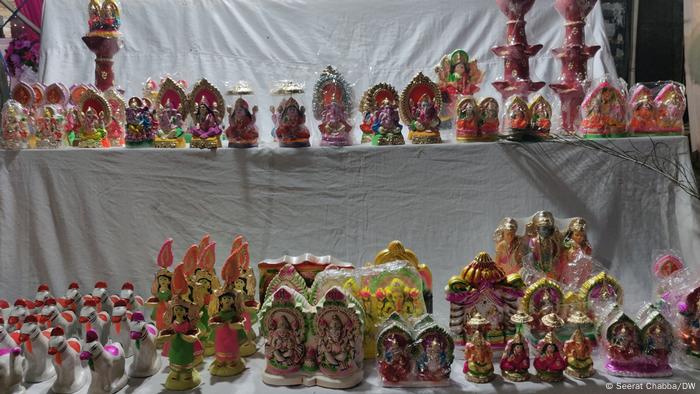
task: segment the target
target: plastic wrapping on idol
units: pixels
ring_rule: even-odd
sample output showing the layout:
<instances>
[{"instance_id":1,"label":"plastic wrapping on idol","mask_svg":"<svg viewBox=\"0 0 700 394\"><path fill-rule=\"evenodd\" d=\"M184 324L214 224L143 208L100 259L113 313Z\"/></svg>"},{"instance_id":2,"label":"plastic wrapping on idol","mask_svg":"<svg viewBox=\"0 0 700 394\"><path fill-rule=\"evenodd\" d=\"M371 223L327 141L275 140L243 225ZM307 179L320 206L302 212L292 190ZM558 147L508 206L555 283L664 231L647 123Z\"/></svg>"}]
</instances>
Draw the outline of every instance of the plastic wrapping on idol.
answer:
<instances>
[{"instance_id":1,"label":"plastic wrapping on idol","mask_svg":"<svg viewBox=\"0 0 700 394\"><path fill-rule=\"evenodd\" d=\"M26 148L29 135L29 129L27 121L27 116L23 107L19 102L11 99L5 102L2 109L2 138L0 141L0 145L3 149L12 150L17 150Z\"/></svg>"},{"instance_id":2,"label":"plastic wrapping on idol","mask_svg":"<svg viewBox=\"0 0 700 394\"><path fill-rule=\"evenodd\" d=\"M157 91L157 95L154 100L155 106L155 118L157 121L157 131L154 140L154 147L159 148L184 148L186 145L186 128L185 123L189 115L188 106L188 100L185 90L188 84L183 80L176 80L174 77L168 76L163 78ZM148 96L152 96L151 92L148 92Z\"/></svg>"},{"instance_id":3,"label":"plastic wrapping on idol","mask_svg":"<svg viewBox=\"0 0 700 394\"><path fill-rule=\"evenodd\" d=\"M457 111L457 104L460 99L465 96L472 96L480 90L479 84L483 81L483 77L484 73L480 70L477 64L477 60L470 58L467 52L462 49L457 49L443 56L438 65L436 65L434 70L438 81L437 83L440 90L443 103L443 107L440 113L441 129L448 129L452 127L453 118L459 119Z\"/></svg>"},{"instance_id":4,"label":"plastic wrapping on idol","mask_svg":"<svg viewBox=\"0 0 700 394\"><path fill-rule=\"evenodd\" d=\"M283 97L277 106L271 106L270 111L272 116L273 126L272 135L274 140L278 142L280 147L288 147L292 148L309 147L310 132L306 125L306 109L293 95L304 93L304 85L298 82L289 80L275 82L271 94Z\"/></svg>"},{"instance_id":5,"label":"plastic wrapping on idol","mask_svg":"<svg viewBox=\"0 0 700 394\"><path fill-rule=\"evenodd\" d=\"M647 83L637 83L631 88L627 111L629 115L628 132L634 135L678 135L682 133L684 128L683 121L686 105L685 86L677 82L669 81L658 81Z\"/></svg>"},{"instance_id":6,"label":"plastic wrapping on idol","mask_svg":"<svg viewBox=\"0 0 700 394\"><path fill-rule=\"evenodd\" d=\"M314 118L319 122L318 126L321 136L320 146L345 146L352 145L352 133L354 113L354 96L352 87L338 70L329 65L319 75L314 86L312 105Z\"/></svg>"},{"instance_id":7,"label":"plastic wrapping on idol","mask_svg":"<svg viewBox=\"0 0 700 394\"><path fill-rule=\"evenodd\" d=\"M258 146L259 132L256 125L258 106L254 104L254 92L250 85L247 81L238 81L227 93L235 97L232 105L227 108L228 127L224 130L228 141L228 146L232 148L250 148Z\"/></svg>"},{"instance_id":8,"label":"plastic wrapping on idol","mask_svg":"<svg viewBox=\"0 0 700 394\"><path fill-rule=\"evenodd\" d=\"M625 81L621 79L616 79L606 76L599 80L593 82L588 88L584 99L581 105L581 124L579 130L581 136L586 138L623 137L627 135L626 131L627 115L627 87Z\"/></svg>"},{"instance_id":9,"label":"plastic wrapping on idol","mask_svg":"<svg viewBox=\"0 0 700 394\"><path fill-rule=\"evenodd\" d=\"M121 5L119 0L106 0L102 1L96 0L90 0L88 7L88 23L89 31L88 36L111 37L118 36L121 23L121 14L120 16Z\"/></svg>"},{"instance_id":10,"label":"plastic wrapping on idol","mask_svg":"<svg viewBox=\"0 0 700 394\"><path fill-rule=\"evenodd\" d=\"M188 100L192 119L192 124L188 130L191 135L190 148L209 149L216 149L222 146L221 137L223 130L223 123L226 111L225 102L221 93L218 88L213 85L207 80L203 78L194 84L188 96Z\"/></svg>"},{"instance_id":11,"label":"plastic wrapping on idol","mask_svg":"<svg viewBox=\"0 0 700 394\"><path fill-rule=\"evenodd\" d=\"M125 142L126 108L126 104L122 92L113 87L102 93L110 106L110 119L107 119L106 129L109 146L114 147L119 147L124 146Z\"/></svg>"},{"instance_id":12,"label":"plastic wrapping on idol","mask_svg":"<svg viewBox=\"0 0 700 394\"><path fill-rule=\"evenodd\" d=\"M362 120L360 127L362 134L361 143L370 143L375 146L388 145L403 145L405 142L402 132L403 126L400 122L399 107L399 96L396 90L392 85L382 82L372 86L365 91L360 102L360 110L362 114Z\"/></svg>"},{"instance_id":13,"label":"plastic wrapping on idol","mask_svg":"<svg viewBox=\"0 0 700 394\"><path fill-rule=\"evenodd\" d=\"M151 100L134 96L129 99L125 111L126 128L125 133L125 143L127 147L152 147L158 127L158 123L151 106L152 102Z\"/></svg>"},{"instance_id":14,"label":"plastic wrapping on idol","mask_svg":"<svg viewBox=\"0 0 700 394\"><path fill-rule=\"evenodd\" d=\"M379 329L376 346L377 352L377 366L382 385L388 387L431 387L448 386L450 382L451 365L454 359L454 343L447 330L437 324L429 314L406 319L397 313L392 313Z\"/></svg>"},{"instance_id":15,"label":"plastic wrapping on idol","mask_svg":"<svg viewBox=\"0 0 700 394\"><path fill-rule=\"evenodd\" d=\"M408 128L408 138L414 144L430 144L441 143L440 126L441 123L439 115L442 108L442 94L439 89L437 84L421 72L419 72L402 91L399 106L401 119Z\"/></svg>"}]
</instances>

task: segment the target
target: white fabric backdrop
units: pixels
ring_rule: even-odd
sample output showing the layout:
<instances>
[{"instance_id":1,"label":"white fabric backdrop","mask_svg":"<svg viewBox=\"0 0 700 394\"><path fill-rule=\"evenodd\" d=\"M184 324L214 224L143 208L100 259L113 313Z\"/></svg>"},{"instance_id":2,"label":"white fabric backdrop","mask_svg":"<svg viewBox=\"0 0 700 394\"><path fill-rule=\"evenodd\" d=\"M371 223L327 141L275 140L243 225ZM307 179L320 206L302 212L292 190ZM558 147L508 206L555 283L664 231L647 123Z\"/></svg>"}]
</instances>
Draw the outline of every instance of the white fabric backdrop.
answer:
<instances>
[{"instance_id":1,"label":"white fabric backdrop","mask_svg":"<svg viewBox=\"0 0 700 394\"><path fill-rule=\"evenodd\" d=\"M242 79L249 80L259 94L255 98L261 109L258 119L264 139L270 139L271 120L267 108L280 100L269 96L272 82L281 79L294 79L306 82L305 105L311 107L311 91L320 71L328 64L334 65L355 87L356 102L369 86L386 80L400 92L417 72L421 71L434 78L433 69L444 53L463 47L486 74L479 94L497 96L490 83L503 73L503 61L492 53L490 48L504 43L506 19L493 0L449 0L433 1L411 0L320 0L122 0L124 48L115 56L116 82L127 90L127 95L139 95L146 78L158 79L166 73L174 74L192 83L204 76L224 91L227 84ZM81 40L87 29L87 3L73 0L52 0L45 2L40 75L45 83L60 81L69 84L94 81L94 57ZM527 32L530 43L541 43L545 47L531 61L532 79L550 82L560 76L560 62L552 57L551 50L563 43L563 20L553 7L554 0L538 0L527 17ZM610 55L599 4L588 17L587 42L603 47L589 64L590 76L600 78L605 72L615 74L614 61ZM541 91L554 100L553 92L546 88Z\"/></svg>"}]
</instances>

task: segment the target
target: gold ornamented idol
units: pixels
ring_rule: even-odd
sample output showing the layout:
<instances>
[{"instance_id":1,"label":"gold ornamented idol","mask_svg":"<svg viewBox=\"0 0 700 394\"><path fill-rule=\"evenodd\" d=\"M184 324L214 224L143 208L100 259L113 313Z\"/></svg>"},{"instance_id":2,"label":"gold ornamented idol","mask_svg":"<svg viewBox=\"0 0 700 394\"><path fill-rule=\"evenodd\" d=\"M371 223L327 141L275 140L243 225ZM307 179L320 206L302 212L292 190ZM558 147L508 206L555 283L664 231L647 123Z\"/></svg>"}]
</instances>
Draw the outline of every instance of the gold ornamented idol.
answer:
<instances>
[{"instance_id":1,"label":"gold ornamented idol","mask_svg":"<svg viewBox=\"0 0 700 394\"><path fill-rule=\"evenodd\" d=\"M441 143L439 114L442 108L442 95L437 85L421 72L415 76L411 82L406 86L401 95L399 108L400 110L401 119L409 128L408 138L414 144L428 144Z\"/></svg>"}]
</instances>

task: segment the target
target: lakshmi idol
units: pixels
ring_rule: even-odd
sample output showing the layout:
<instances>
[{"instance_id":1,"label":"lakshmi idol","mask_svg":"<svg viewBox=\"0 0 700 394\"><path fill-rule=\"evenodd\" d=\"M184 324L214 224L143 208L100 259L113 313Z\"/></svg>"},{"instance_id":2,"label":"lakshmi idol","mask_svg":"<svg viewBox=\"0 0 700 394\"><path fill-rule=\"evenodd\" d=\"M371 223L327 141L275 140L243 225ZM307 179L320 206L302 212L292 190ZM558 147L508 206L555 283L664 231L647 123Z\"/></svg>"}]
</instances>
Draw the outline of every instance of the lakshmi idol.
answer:
<instances>
[{"instance_id":1,"label":"lakshmi idol","mask_svg":"<svg viewBox=\"0 0 700 394\"><path fill-rule=\"evenodd\" d=\"M245 95L251 95L253 92L245 81L239 81L231 92L231 93L239 95L233 106L228 108L229 120L229 125L225 132L229 142L229 147L240 148L249 148L257 146L259 134L256 124L256 113L259 111L257 105L253 105L251 110L250 105L243 97Z\"/></svg>"}]
</instances>

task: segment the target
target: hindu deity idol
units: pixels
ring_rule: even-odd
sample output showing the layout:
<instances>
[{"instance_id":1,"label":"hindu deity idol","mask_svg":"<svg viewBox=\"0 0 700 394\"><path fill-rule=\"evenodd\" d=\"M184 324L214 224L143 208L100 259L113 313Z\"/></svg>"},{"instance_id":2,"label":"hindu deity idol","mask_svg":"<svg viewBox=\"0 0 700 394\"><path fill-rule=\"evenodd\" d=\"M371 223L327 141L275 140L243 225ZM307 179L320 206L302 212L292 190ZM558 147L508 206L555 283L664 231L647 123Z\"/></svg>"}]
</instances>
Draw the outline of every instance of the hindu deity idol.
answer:
<instances>
[{"instance_id":1,"label":"hindu deity idol","mask_svg":"<svg viewBox=\"0 0 700 394\"><path fill-rule=\"evenodd\" d=\"M229 142L229 147L240 148L245 148L256 147L258 143L258 130L256 124L256 114L258 111L258 106L253 106L252 111L249 107L249 103L240 96L235 102L233 107L229 107L229 126L225 132Z\"/></svg>"},{"instance_id":2,"label":"hindu deity idol","mask_svg":"<svg viewBox=\"0 0 700 394\"><path fill-rule=\"evenodd\" d=\"M537 371L537 375L540 380L546 382L561 382L564 378L563 373L567 366L567 364L561 353L561 345L555 335L555 331L564 325L563 321L555 312L545 316L542 320L544 324L549 330L542 340L540 340L536 347L536 356L533 365Z\"/></svg>"},{"instance_id":3,"label":"hindu deity idol","mask_svg":"<svg viewBox=\"0 0 700 394\"><path fill-rule=\"evenodd\" d=\"M512 96L506 104L506 111L504 115L503 130L504 135L510 140L514 140L518 141L523 140L530 139L535 136L532 132L530 125L531 121L531 113L527 103L523 97L517 96Z\"/></svg>"},{"instance_id":4,"label":"hindu deity idol","mask_svg":"<svg viewBox=\"0 0 700 394\"><path fill-rule=\"evenodd\" d=\"M480 140L481 138L478 122L479 118L478 107L476 102L472 96L466 96L459 100L456 107L456 140L459 142L463 142Z\"/></svg>"},{"instance_id":5,"label":"hindu deity idol","mask_svg":"<svg viewBox=\"0 0 700 394\"><path fill-rule=\"evenodd\" d=\"M36 119L36 131L35 135L36 139L36 147L41 149L52 148L56 148L62 146L63 138L64 124L65 120L60 107L53 105L44 106L42 116Z\"/></svg>"},{"instance_id":6,"label":"hindu deity idol","mask_svg":"<svg viewBox=\"0 0 700 394\"><path fill-rule=\"evenodd\" d=\"M114 147L119 147L124 146L126 114L125 115L126 105L121 93L114 88L111 88L103 93L103 94L110 107L110 118L107 119L106 129L109 146Z\"/></svg>"},{"instance_id":7,"label":"hindu deity idol","mask_svg":"<svg viewBox=\"0 0 700 394\"><path fill-rule=\"evenodd\" d=\"M530 105L529 110L531 114L530 127L538 136L545 138L549 136L551 125L552 108L550 103L542 96L538 95Z\"/></svg>"},{"instance_id":8,"label":"hindu deity idol","mask_svg":"<svg viewBox=\"0 0 700 394\"><path fill-rule=\"evenodd\" d=\"M582 119L580 130L585 138L614 137L624 136L626 132L626 106L622 91L607 81L604 81L594 88L586 97L581 105Z\"/></svg>"},{"instance_id":9,"label":"hindu deity idol","mask_svg":"<svg viewBox=\"0 0 700 394\"><path fill-rule=\"evenodd\" d=\"M501 373L505 379L516 382L526 381L530 378L529 369L530 364L529 349L528 343L522 332L523 325L532 321L532 317L521 311L511 316L511 321L516 324L516 332L512 338L508 341L502 355L500 362Z\"/></svg>"},{"instance_id":10,"label":"hindu deity idol","mask_svg":"<svg viewBox=\"0 0 700 394\"><path fill-rule=\"evenodd\" d=\"M683 118L686 108L685 87L681 84L677 82L669 82L664 85L656 96L654 100L657 111L657 124L660 131L669 134L680 134L683 130Z\"/></svg>"},{"instance_id":11,"label":"hindu deity idol","mask_svg":"<svg viewBox=\"0 0 700 394\"><path fill-rule=\"evenodd\" d=\"M396 101L390 102L386 97L375 114L372 126L372 130L374 134L371 141L372 145L402 145L405 143L401 131L403 127L399 122L400 118Z\"/></svg>"},{"instance_id":12,"label":"hindu deity idol","mask_svg":"<svg viewBox=\"0 0 700 394\"><path fill-rule=\"evenodd\" d=\"M111 32L115 32L119 30L121 24L120 11L118 4L115 0L105 0L102 6L100 14L100 21L101 27L104 31Z\"/></svg>"},{"instance_id":13,"label":"hindu deity idol","mask_svg":"<svg viewBox=\"0 0 700 394\"><path fill-rule=\"evenodd\" d=\"M300 335L299 328L296 321L281 313L277 321L271 326L272 330L270 337L269 352L266 349L266 356L271 364L277 369L288 370L294 369L301 365L305 355L304 348L304 344Z\"/></svg>"},{"instance_id":14,"label":"hindu deity idol","mask_svg":"<svg viewBox=\"0 0 700 394\"><path fill-rule=\"evenodd\" d=\"M169 302L164 318L166 328L160 331L157 340L160 344L169 343L169 373L165 383L165 389L181 391L192 390L202 382L198 372L195 368L195 343L198 339L199 331L197 324L200 317L199 307L185 299L188 290L188 286L184 271L184 263L180 263L175 269L173 274L172 289L173 298Z\"/></svg>"},{"instance_id":15,"label":"hindu deity idol","mask_svg":"<svg viewBox=\"0 0 700 394\"><path fill-rule=\"evenodd\" d=\"M493 236L495 243L495 255L497 265L502 269L506 276L515 273L519 272L522 265L522 258L527 246L523 244L523 238L517 234L518 228L518 223L514 218L506 217L501 222L496 229Z\"/></svg>"},{"instance_id":16,"label":"hindu deity idol","mask_svg":"<svg viewBox=\"0 0 700 394\"><path fill-rule=\"evenodd\" d=\"M138 97L131 97L128 102L128 106L125 110L126 118L126 124L125 141L127 147L148 147L152 146L156 133L158 127L157 122L145 100Z\"/></svg>"},{"instance_id":17,"label":"hindu deity idol","mask_svg":"<svg viewBox=\"0 0 700 394\"><path fill-rule=\"evenodd\" d=\"M419 356L416 361L416 378L421 381L437 382L441 382L449 379L451 371L451 365L454 357L453 351L454 345L451 341L451 337L445 332L446 336L434 335L426 335L418 341L420 351ZM447 342L443 338L448 338Z\"/></svg>"},{"instance_id":18,"label":"hindu deity idol","mask_svg":"<svg viewBox=\"0 0 700 394\"><path fill-rule=\"evenodd\" d=\"M420 308L420 301L419 299L422 295L418 289L406 286L405 282L398 278L394 278L387 287L383 288L377 289L376 293L376 297L379 303L379 316L388 317L391 313L396 312L403 316L408 316L413 314L416 309Z\"/></svg>"},{"instance_id":19,"label":"hindu deity idol","mask_svg":"<svg viewBox=\"0 0 700 394\"><path fill-rule=\"evenodd\" d=\"M679 336L685 348L685 361L694 368L700 369L700 287L695 287L685 298L679 305L678 309L682 318Z\"/></svg>"},{"instance_id":20,"label":"hindu deity idol","mask_svg":"<svg viewBox=\"0 0 700 394\"><path fill-rule=\"evenodd\" d=\"M215 243L209 241L209 237L207 234L199 244L196 266L191 262L192 253L188 253L183 260L185 264L185 273L191 290L189 299L200 307L201 314L201 318L198 325L200 332L200 339L204 347L204 356L210 356L215 354L215 337L216 333L209 325L209 308L212 301L214 291L221 287L214 269L215 261ZM193 271L190 267L194 267Z\"/></svg>"},{"instance_id":21,"label":"hindu deity idol","mask_svg":"<svg viewBox=\"0 0 700 394\"><path fill-rule=\"evenodd\" d=\"M25 114L21 104L14 100L9 100L3 105L2 112L2 138L0 146L4 149L13 150L22 149L26 146L29 135L29 130Z\"/></svg>"},{"instance_id":22,"label":"hindu deity idol","mask_svg":"<svg viewBox=\"0 0 700 394\"><path fill-rule=\"evenodd\" d=\"M189 130L192 137L190 144L190 148L209 149L215 149L221 147L221 141L220 136L223 132L221 126L223 118L223 114L219 111L225 111L225 103L220 91L205 79L202 79L194 85L189 97L189 101L192 105L191 112L193 123Z\"/></svg>"},{"instance_id":23,"label":"hindu deity idol","mask_svg":"<svg viewBox=\"0 0 700 394\"><path fill-rule=\"evenodd\" d=\"M271 106L270 109L274 126L272 133L275 141L278 141L280 147L290 147L294 148L310 146L309 140L310 136L310 132L306 126L306 110L304 106L299 104L293 96L295 94L300 94L304 92L302 85L292 81L281 81L272 93L275 95L288 96L282 99L277 107Z\"/></svg>"},{"instance_id":24,"label":"hindu deity idol","mask_svg":"<svg viewBox=\"0 0 700 394\"><path fill-rule=\"evenodd\" d=\"M106 137L105 120L104 112L97 113L94 108L89 107L84 114L83 122L83 126L81 131L79 147L87 147L94 148L102 146L102 140Z\"/></svg>"},{"instance_id":25,"label":"hindu deity idol","mask_svg":"<svg viewBox=\"0 0 700 394\"><path fill-rule=\"evenodd\" d=\"M318 127L321 133L321 146L342 146L351 145L350 134L352 127L349 121L352 117L352 89L340 73L331 66L327 66L322 72L314 87L313 104L314 117L321 122Z\"/></svg>"},{"instance_id":26,"label":"hindu deity idol","mask_svg":"<svg viewBox=\"0 0 700 394\"><path fill-rule=\"evenodd\" d=\"M467 380L476 383L487 383L494 379L493 355L490 343L486 341L482 333L483 328L489 324L489 321L476 312L467 323L473 329L473 333L470 339L465 345L465 362L463 371Z\"/></svg>"},{"instance_id":27,"label":"hindu deity idol","mask_svg":"<svg viewBox=\"0 0 700 394\"><path fill-rule=\"evenodd\" d=\"M184 121L188 118L187 97L185 90L186 81L177 81L167 76L161 83L155 96L154 95L156 84L153 80L149 80L146 85L144 94L148 97L154 97L155 102L155 118L158 122L157 131L154 140L154 147L159 148L184 148L186 144Z\"/></svg>"},{"instance_id":28,"label":"hindu deity idol","mask_svg":"<svg viewBox=\"0 0 700 394\"><path fill-rule=\"evenodd\" d=\"M385 385L393 383L395 384L407 380L411 371L411 358L408 347L411 342L410 334L406 331L397 329L380 333L378 339L377 352L377 358L379 373Z\"/></svg>"},{"instance_id":29,"label":"hindu deity idol","mask_svg":"<svg viewBox=\"0 0 700 394\"><path fill-rule=\"evenodd\" d=\"M443 56L439 64L435 68L435 72L438 78L438 84L444 105L440 117L445 127L449 127L455 112L455 106L458 101L460 96L471 96L480 90L478 85L483 79L483 72L478 68L476 60L470 61L467 52L461 49L457 49L450 54Z\"/></svg>"},{"instance_id":30,"label":"hindu deity idol","mask_svg":"<svg viewBox=\"0 0 700 394\"><path fill-rule=\"evenodd\" d=\"M400 103L400 112L403 122L409 126L409 133L408 138L415 144L429 144L442 142L440 135L439 127L441 122L439 116L442 106L442 101L441 94L436 84L420 72L402 92Z\"/></svg>"},{"instance_id":31,"label":"hindu deity idol","mask_svg":"<svg viewBox=\"0 0 700 394\"><path fill-rule=\"evenodd\" d=\"M558 265L561 253L561 235L556 227L555 221L553 215L547 211L538 211L531 219L526 228L526 234L530 237L528 246L531 253L532 261L534 268L542 274L549 277L555 278Z\"/></svg>"},{"instance_id":32,"label":"hindu deity idol","mask_svg":"<svg viewBox=\"0 0 700 394\"><path fill-rule=\"evenodd\" d=\"M101 8L100 4L98 0L90 0L88 7L88 23L89 31L93 32L98 31L101 27L101 20L100 16L101 12Z\"/></svg>"},{"instance_id":33,"label":"hindu deity idol","mask_svg":"<svg viewBox=\"0 0 700 394\"><path fill-rule=\"evenodd\" d=\"M593 322L586 314L579 310L572 313L567 320L571 324L576 325L576 328L570 339L565 342L563 351L566 357L567 367L565 371L566 374L576 378L586 378L595 374L595 370L593 366L593 361L591 356L592 352L592 345L590 340L585 337L581 326Z\"/></svg>"},{"instance_id":34,"label":"hindu deity idol","mask_svg":"<svg viewBox=\"0 0 700 394\"><path fill-rule=\"evenodd\" d=\"M479 115L479 130L484 137L488 137L491 139L496 139L500 127L499 112L499 106L497 101L491 97L487 97L479 100L479 107L478 111Z\"/></svg>"},{"instance_id":35,"label":"hindu deity idol","mask_svg":"<svg viewBox=\"0 0 700 394\"><path fill-rule=\"evenodd\" d=\"M587 236L585 218L577 217L571 220L563 237L560 266L558 269L558 279L565 284L578 288L591 274L593 268L591 258L585 258L591 256L592 252L592 248Z\"/></svg>"},{"instance_id":36,"label":"hindu deity idol","mask_svg":"<svg viewBox=\"0 0 700 394\"><path fill-rule=\"evenodd\" d=\"M164 330L167 326L167 322L164 321L164 316L172 296L171 285L172 287L172 272L168 269L173 263L172 245L173 239L167 239L161 247L157 259L157 264L160 268L156 274L151 286L151 292L152 296L146 300L146 305L152 308L151 320L155 323L156 327L159 331Z\"/></svg>"},{"instance_id":37,"label":"hindu deity idol","mask_svg":"<svg viewBox=\"0 0 700 394\"><path fill-rule=\"evenodd\" d=\"M657 120L656 108L652 91L646 86L639 84L633 91L629 101L630 121L629 119L628 131L632 133L645 134L657 132L658 127L656 122Z\"/></svg>"}]
</instances>

